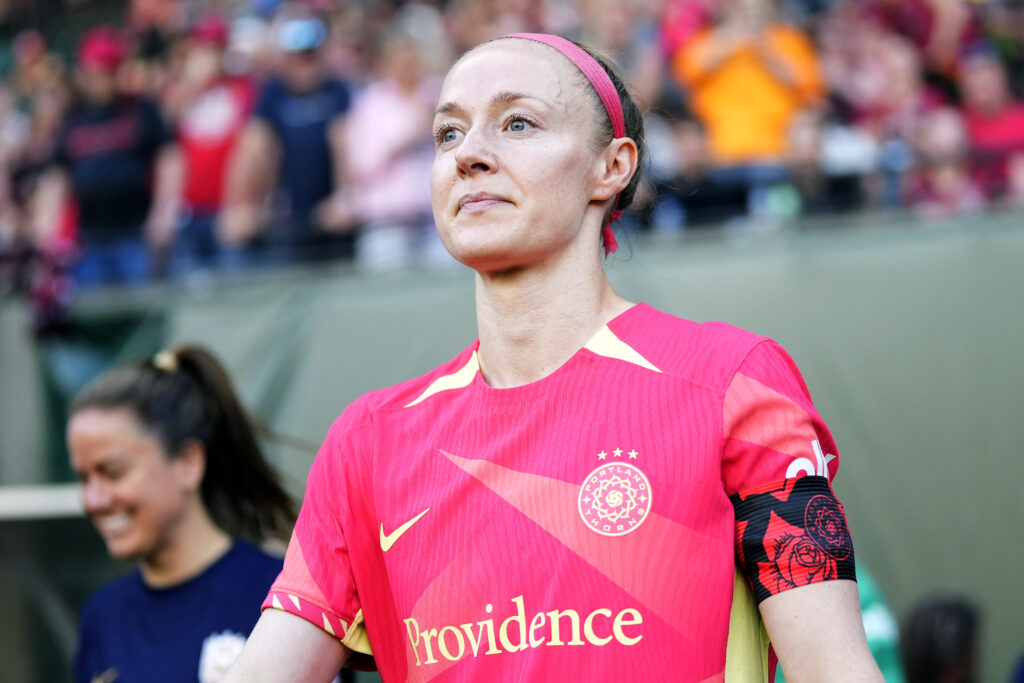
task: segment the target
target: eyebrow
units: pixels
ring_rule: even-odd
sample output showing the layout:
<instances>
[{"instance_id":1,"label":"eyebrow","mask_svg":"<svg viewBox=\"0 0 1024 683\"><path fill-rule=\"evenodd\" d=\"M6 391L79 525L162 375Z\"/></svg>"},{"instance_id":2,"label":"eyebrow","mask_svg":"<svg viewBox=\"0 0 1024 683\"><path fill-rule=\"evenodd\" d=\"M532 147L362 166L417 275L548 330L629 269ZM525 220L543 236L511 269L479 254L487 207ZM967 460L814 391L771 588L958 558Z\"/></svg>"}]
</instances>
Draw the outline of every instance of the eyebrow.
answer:
<instances>
[{"instance_id":1,"label":"eyebrow","mask_svg":"<svg viewBox=\"0 0 1024 683\"><path fill-rule=\"evenodd\" d=\"M490 106L505 104L509 104L522 99L531 99L541 101L540 98L523 93L508 91L503 91L494 95L489 102ZM450 101L439 105L434 111L434 115L451 113L463 109L458 103Z\"/></svg>"}]
</instances>

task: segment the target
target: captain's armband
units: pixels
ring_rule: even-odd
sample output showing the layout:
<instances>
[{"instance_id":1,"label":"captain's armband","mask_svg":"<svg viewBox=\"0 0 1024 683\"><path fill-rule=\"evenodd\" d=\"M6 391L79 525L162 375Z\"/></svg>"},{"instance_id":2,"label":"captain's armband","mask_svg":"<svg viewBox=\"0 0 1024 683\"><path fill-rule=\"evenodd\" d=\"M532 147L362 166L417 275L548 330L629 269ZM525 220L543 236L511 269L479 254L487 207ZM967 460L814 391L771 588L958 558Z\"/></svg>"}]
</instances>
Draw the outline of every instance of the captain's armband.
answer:
<instances>
[{"instance_id":1,"label":"captain's armband","mask_svg":"<svg viewBox=\"0 0 1024 683\"><path fill-rule=\"evenodd\" d=\"M749 489L730 496L735 510L737 557L749 580L758 603L771 596L796 587L836 579L856 579L853 546L843 508L835 496L827 479L820 476L803 476Z\"/></svg>"}]
</instances>

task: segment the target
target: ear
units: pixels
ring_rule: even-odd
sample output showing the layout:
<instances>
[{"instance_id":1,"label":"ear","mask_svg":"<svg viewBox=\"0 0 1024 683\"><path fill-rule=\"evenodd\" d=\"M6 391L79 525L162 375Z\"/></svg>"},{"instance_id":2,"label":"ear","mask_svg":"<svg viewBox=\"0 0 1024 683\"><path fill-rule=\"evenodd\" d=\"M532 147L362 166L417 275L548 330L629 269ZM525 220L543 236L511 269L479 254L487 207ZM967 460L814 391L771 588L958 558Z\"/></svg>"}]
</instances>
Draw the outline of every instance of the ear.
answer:
<instances>
[{"instance_id":1,"label":"ear","mask_svg":"<svg viewBox=\"0 0 1024 683\"><path fill-rule=\"evenodd\" d=\"M629 137L615 138L603 151L598 161L598 173L597 182L591 196L591 200L598 201L603 201L611 199L620 193L629 183L634 174L638 171L638 151L635 141Z\"/></svg>"},{"instance_id":2,"label":"ear","mask_svg":"<svg viewBox=\"0 0 1024 683\"><path fill-rule=\"evenodd\" d=\"M206 455L204 446L199 440L189 442L172 460L179 481L184 488L191 492L199 490L205 474L206 464Z\"/></svg>"}]
</instances>

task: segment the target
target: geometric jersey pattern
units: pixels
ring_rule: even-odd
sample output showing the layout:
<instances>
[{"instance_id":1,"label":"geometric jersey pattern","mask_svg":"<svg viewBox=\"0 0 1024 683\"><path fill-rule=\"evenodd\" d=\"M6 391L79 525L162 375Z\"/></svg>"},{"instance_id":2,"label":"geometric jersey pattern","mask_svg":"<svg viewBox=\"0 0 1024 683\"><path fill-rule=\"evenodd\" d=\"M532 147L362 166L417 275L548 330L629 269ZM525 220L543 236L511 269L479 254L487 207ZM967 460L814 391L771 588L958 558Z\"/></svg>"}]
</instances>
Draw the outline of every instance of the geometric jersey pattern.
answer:
<instances>
[{"instance_id":1,"label":"geometric jersey pattern","mask_svg":"<svg viewBox=\"0 0 1024 683\"><path fill-rule=\"evenodd\" d=\"M614 319L568 361L544 379L517 388L493 389L480 374L475 344L427 375L360 397L332 427L310 471L305 498L282 571L263 606L294 613L332 634L352 650L372 655L385 681L525 680L768 681L773 667L748 577L741 573L736 515L731 497L789 478L819 475L830 480L838 466L835 445L790 357L773 341L721 323L696 324L638 304Z\"/></svg>"}]
</instances>

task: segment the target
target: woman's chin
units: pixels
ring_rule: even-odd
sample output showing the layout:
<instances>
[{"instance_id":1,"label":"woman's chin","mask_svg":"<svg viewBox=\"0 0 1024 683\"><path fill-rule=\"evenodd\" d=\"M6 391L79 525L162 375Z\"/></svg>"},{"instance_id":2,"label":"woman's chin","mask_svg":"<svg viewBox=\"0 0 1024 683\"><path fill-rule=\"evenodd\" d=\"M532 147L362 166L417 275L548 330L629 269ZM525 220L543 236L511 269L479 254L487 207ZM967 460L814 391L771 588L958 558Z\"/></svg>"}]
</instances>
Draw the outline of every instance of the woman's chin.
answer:
<instances>
[{"instance_id":1,"label":"woman's chin","mask_svg":"<svg viewBox=\"0 0 1024 683\"><path fill-rule=\"evenodd\" d=\"M131 539L124 538L116 539L107 538L105 540L107 549L110 556L119 560L135 560L140 558L145 554L139 543Z\"/></svg>"},{"instance_id":2,"label":"woman's chin","mask_svg":"<svg viewBox=\"0 0 1024 683\"><path fill-rule=\"evenodd\" d=\"M482 274L509 272L521 269L543 258L543 252L521 241L501 239L465 239L446 244L449 252L460 263Z\"/></svg>"}]
</instances>

